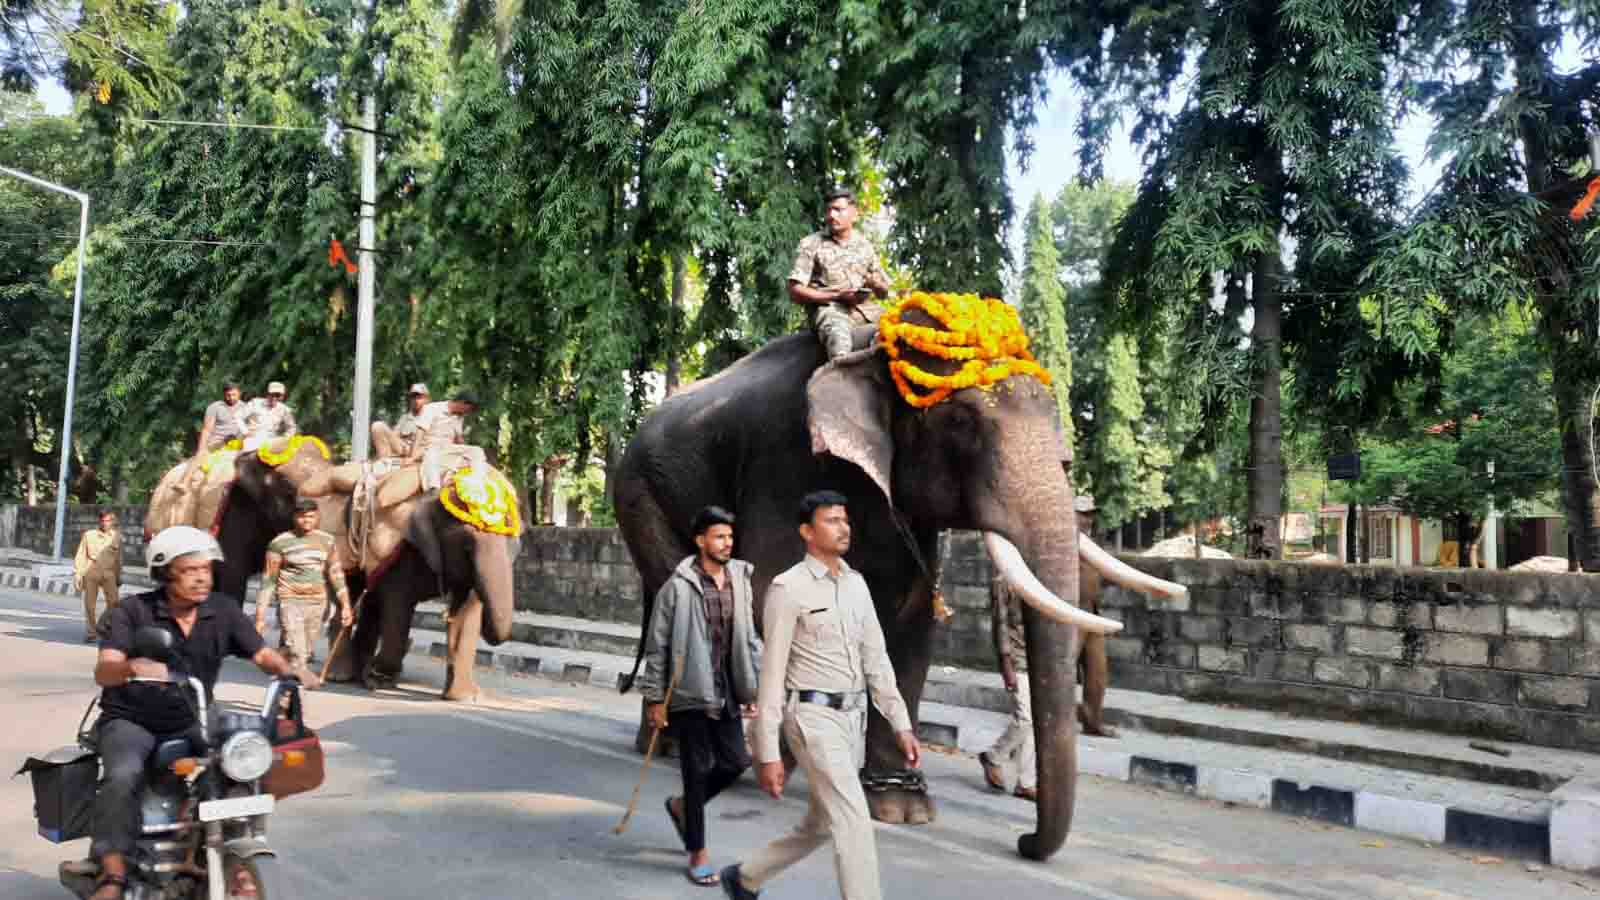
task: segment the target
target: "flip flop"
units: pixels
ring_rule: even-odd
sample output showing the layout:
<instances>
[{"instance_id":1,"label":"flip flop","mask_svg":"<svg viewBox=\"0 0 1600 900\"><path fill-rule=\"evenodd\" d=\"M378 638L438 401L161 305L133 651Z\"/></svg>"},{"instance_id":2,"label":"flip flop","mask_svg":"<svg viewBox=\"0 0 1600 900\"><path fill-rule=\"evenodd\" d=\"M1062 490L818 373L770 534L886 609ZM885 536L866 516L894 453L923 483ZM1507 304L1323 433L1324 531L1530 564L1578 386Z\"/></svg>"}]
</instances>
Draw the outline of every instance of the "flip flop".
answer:
<instances>
[{"instance_id":1,"label":"flip flop","mask_svg":"<svg viewBox=\"0 0 1600 900\"><path fill-rule=\"evenodd\" d=\"M685 826L679 818L674 812L671 802L673 798L670 796L664 800L664 808L676 831L682 843L687 843L687 838Z\"/></svg>"},{"instance_id":2,"label":"flip flop","mask_svg":"<svg viewBox=\"0 0 1600 900\"><path fill-rule=\"evenodd\" d=\"M691 867L685 870L686 877L693 883L700 886L717 886L720 882L720 877L715 867L709 863Z\"/></svg>"}]
</instances>

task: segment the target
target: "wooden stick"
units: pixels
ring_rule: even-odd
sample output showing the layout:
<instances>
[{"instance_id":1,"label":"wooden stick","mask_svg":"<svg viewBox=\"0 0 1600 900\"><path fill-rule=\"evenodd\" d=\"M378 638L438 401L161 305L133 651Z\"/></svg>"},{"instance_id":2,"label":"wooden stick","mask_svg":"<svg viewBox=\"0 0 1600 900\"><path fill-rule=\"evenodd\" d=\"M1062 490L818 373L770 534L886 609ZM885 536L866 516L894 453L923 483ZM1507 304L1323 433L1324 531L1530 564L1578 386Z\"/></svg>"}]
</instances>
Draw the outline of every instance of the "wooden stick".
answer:
<instances>
[{"instance_id":1,"label":"wooden stick","mask_svg":"<svg viewBox=\"0 0 1600 900\"><path fill-rule=\"evenodd\" d=\"M615 834L622 834L636 809L642 787L661 732L661 728L653 728L639 776L624 815L613 830ZM662 702L663 706L669 707L672 694L679 681L683 670L684 659L680 658L676 663L674 673L666 691Z\"/></svg>"},{"instance_id":2,"label":"wooden stick","mask_svg":"<svg viewBox=\"0 0 1600 900\"><path fill-rule=\"evenodd\" d=\"M352 608L352 621L351 625L342 626L330 648L319 675L319 680L326 682L328 670L342 642L358 620L361 606L367 593L364 589L362 593L356 600Z\"/></svg>"}]
</instances>

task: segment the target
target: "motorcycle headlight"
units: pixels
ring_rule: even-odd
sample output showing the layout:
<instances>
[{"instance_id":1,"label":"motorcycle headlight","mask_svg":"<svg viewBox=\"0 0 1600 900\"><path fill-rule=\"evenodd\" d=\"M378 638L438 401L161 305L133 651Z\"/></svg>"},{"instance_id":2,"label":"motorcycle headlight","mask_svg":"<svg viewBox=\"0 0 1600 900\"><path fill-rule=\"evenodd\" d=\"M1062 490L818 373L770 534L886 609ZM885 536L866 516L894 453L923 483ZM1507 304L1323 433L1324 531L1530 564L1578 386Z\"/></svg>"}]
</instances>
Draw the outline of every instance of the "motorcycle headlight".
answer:
<instances>
[{"instance_id":1,"label":"motorcycle headlight","mask_svg":"<svg viewBox=\"0 0 1600 900\"><path fill-rule=\"evenodd\" d=\"M258 779L268 772L273 762L273 750L268 740L258 732L247 731L234 734L225 741L221 750L221 767L224 774L236 781L246 782Z\"/></svg>"}]
</instances>

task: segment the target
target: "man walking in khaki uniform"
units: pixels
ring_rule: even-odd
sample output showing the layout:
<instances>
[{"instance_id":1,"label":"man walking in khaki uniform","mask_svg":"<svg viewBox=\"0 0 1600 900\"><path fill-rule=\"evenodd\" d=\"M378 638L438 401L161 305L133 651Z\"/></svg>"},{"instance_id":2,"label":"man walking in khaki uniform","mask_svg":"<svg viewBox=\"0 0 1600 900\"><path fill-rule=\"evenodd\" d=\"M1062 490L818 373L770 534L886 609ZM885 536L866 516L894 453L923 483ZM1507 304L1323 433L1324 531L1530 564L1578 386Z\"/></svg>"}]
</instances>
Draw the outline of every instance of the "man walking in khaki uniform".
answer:
<instances>
[{"instance_id":1,"label":"man walking in khaki uniform","mask_svg":"<svg viewBox=\"0 0 1600 900\"><path fill-rule=\"evenodd\" d=\"M119 583L121 567L121 534L116 528L116 516L109 510L103 510L99 516L99 527L84 532L74 558L74 585L83 595L86 627L84 642L91 643L98 642L97 625L98 594L104 592L108 611L119 605Z\"/></svg>"},{"instance_id":2,"label":"man walking in khaki uniform","mask_svg":"<svg viewBox=\"0 0 1600 900\"><path fill-rule=\"evenodd\" d=\"M733 900L753 900L766 883L831 839L842 900L879 900L881 894L874 832L858 773L864 759L866 705L868 698L890 724L909 767L918 767L921 751L896 682L867 583L842 558L849 548L850 530L845 497L829 490L809 494L801 503L799 531L808 551L805 560L775 578L766 594L764 613L765 651L759 681L759 704L755 745L761 787L776 798L781 796L786 775L779 751L779 728L806 773L811 792L806 816L793 832L767 845L748 861L725 868L720 875L725 894Z\"/></svg>"}]
</instances>

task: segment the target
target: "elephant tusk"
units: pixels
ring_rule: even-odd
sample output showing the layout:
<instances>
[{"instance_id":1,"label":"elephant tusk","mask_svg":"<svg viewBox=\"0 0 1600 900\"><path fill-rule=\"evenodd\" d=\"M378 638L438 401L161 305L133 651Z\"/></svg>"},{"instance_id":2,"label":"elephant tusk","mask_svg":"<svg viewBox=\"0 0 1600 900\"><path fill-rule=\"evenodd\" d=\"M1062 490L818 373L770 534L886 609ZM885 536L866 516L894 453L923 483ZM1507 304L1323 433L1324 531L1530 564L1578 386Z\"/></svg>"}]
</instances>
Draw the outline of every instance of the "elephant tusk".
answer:
<instances>
[{"instance_id":1,"label":"elephant tusk","mask_svg":"<svg viewBox=\"0 0 1600 900\"><path fill-rule=\"evenodd\" d=\"M1188 593L1187 587L1140 571L1119 560L1097 544L1087 535L1079 532L1079 555L1081 560L1092 567L1108 580L1125 588L1158 597L1177 600L1183 599Z\"/></svg>"},{"instance_id":2,"label":"elephant tusk","mask_svg":"<svg viewBox=\"0 0 1600 900\"><path fill-rule=\"evenodd\" d=\"M1028 566L1017 547L1001 535L986 531L984 535L985 545L992 562L1003 579L1019 592L1026 602L1048 618L1060 623L1075 626L1094 633L1113 634L1123 629L1123 623L1096 615L1065 602L1042 584Z\"/></svg>"}]
</instances>

